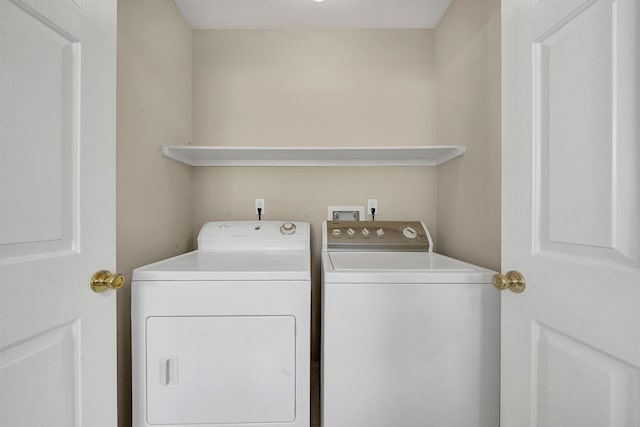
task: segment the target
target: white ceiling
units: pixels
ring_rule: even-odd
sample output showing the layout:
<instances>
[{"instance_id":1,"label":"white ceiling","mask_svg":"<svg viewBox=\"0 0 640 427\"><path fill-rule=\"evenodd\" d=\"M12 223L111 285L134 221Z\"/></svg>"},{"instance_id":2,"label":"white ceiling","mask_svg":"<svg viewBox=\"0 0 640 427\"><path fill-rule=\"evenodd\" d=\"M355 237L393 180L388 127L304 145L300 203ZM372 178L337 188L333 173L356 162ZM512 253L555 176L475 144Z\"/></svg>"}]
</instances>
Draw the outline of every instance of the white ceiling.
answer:
<instances>
[{"instance_id":1,"label":"white ceiling","mask_svg":"<svg viewBox=\"0 0 640 427\"><path fill-rule=\"evenodd\" d=\"M300 28L323 29L411 28L434 28L446 10L452 0L326 0L319 2L312 0L175 0L176 4L191 27L197 29L279 29Z\"/></svg>"}]
</instances>

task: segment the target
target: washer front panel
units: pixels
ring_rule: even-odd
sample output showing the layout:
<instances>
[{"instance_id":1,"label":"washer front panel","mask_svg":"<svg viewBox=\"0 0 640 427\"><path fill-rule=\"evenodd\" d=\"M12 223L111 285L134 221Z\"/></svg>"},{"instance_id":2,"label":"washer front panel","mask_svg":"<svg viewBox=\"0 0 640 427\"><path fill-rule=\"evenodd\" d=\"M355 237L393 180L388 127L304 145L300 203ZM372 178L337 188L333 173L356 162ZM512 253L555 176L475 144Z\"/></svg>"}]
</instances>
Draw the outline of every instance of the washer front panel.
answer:
<instances>
[{"instance_id":1,"label":"washer front panel","mask_svg":"<svg viewBox=\"0 0 640 427\"><path fill-rule=\"evenodd\" d=\"M499 365L500 295L491 284L411 284L393 283L357 284L324 282L322 290L322 385L321 392L323 425L327 427L389 427L393 426L484 427L499 425Z\"/></svg>"}]
</instances>

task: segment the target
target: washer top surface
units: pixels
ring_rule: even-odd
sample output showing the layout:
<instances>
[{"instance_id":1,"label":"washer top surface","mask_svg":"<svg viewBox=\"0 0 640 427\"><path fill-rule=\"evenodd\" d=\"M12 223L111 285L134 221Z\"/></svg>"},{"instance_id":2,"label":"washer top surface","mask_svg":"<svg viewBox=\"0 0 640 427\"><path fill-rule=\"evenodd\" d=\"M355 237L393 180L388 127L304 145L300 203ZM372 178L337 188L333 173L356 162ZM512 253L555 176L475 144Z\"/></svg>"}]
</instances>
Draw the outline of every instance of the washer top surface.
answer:
<instances>
[{"instance_id":1,"label":"washer top surface","mask_svg":"<svg viewBox=\"0 0 640 427\"><path fill-rule=\"evenodd\" d=\"M486 283L491 283L494 272L490 270L436 253L428 252L324 252L322 262L325 282L346 283Z\"/></svg>"},{"instance_id":2,"label":"washer top surface","mask_svg":"<svg viewBox=\"0 0 640 427\"><path fill-rule=\"evenodd\" d=\"M478 271L478 267L464 263L455 259L433 253L419 252L336 252L328 254L333 267L337 271L360 271L364 270L401 271L409 270L430 272L437 271Z\"/></svg>"},{"instance_id":3,"label":"washer top surface","mask_svg":"<svg viewBox=\"0 0 640 427\"><path fill-rule=\"evenodd\" d=\"M198 239L198 250L137 268L133 273L133 281L185 281L238 280L263 281L286 280L310 280L309 223L278 221L230 221L228 222L209 222L202 227Z\"/></svg>"}]
</instances>

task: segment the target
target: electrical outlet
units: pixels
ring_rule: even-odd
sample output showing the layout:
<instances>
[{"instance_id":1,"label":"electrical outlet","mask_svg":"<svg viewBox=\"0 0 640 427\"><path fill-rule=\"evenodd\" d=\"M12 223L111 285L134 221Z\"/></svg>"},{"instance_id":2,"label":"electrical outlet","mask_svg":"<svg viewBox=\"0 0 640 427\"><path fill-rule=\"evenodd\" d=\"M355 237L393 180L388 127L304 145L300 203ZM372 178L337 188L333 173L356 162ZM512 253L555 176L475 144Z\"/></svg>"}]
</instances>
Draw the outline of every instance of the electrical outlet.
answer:
<instances>
[{"instance_id":1,"label":"electrical outlet","mask_svg":"<svg viewBox=\"0 0 640 427\"><path fill-rule=\"evenodd\" d=\"M378 203L377 199L368 199L368 203L367 214L372 215L378 215L379 213L378 207ZM371 213L374 212L376 213Z\"/></svg>"},{"instance_id":2,"label":"electrical outlet","mask_svg":"<svg viewBox=\"0 0 640 427\"><path fill-rule=\"evenodd\" d=\"M255 199L255 212L253 212L257 215L259 215L258 209L261 209L260 214L260 215L264 215L265 213L265 203L264 199Z\"/></svg>"}]
</instances>

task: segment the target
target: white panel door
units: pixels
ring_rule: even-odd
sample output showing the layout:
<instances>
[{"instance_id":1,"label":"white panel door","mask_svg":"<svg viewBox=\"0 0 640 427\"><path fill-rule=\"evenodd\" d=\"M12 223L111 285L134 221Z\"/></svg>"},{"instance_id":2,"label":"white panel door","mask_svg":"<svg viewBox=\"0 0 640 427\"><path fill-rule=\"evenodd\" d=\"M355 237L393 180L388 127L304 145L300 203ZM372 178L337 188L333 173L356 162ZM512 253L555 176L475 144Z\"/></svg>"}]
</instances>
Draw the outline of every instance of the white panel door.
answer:
<instances>
[{"instance_id":1,"label":"white panel door","mask_svg":"<svg viewBox=\"0 0 640 427\"><path fill-rule=\"evenodd\" d=\"M548 427L640 427L640 2L636 0L504 0L502 4L503 34L503 208L502 269L521 271L528 284L523 294L502 292L502 358L501 427L543 426Z\"/></svg>"},{"instance_id":2,"label":"white panel door","mask_svg":"<svg viewBox=\"0 0 640 427\"><path fill-rule=\"evenodd\" d=\"M115 72L116 0L0 0L0 427L68 426L116 427L116 374L115 297L113 291L100 294L91 291L89 281L94 271L115 266Z\"/></svg>"}]
</instances>

